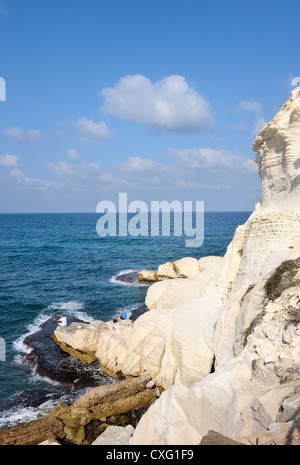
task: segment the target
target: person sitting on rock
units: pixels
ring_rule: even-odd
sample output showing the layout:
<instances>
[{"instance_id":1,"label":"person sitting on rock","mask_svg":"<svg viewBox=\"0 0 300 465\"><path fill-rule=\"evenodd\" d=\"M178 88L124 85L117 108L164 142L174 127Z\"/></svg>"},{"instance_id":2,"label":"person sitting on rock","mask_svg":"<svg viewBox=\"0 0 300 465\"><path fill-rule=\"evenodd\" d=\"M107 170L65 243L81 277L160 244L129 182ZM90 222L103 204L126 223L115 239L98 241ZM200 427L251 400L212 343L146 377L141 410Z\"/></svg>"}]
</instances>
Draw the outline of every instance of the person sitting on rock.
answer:
<instances>
[{"instance_id":1,"label":"person sitting on rock","mask_svg":"<svg viewBox=\"0 0 300 465\"><path fill-rule=\"evenodd\" d=\"M61 318L58 319L54 318L53 319L58 322L58 325L63 326L67 326L67 318L65 314L61 315L56 315Z\"/></svg>"},{"instance_id":2,"label":"person sitting on rock","mask_svg":"<svg viewBox=\"0 0 300 465\"><path fill-rule=\"evenodd\" d=\"M123 308L121 312L121 313L118 314L113 320L113 321L115 324L118 320L119 322L119 319L123 320L127 319L127 313Z\"/></svg>"}]
</instances>

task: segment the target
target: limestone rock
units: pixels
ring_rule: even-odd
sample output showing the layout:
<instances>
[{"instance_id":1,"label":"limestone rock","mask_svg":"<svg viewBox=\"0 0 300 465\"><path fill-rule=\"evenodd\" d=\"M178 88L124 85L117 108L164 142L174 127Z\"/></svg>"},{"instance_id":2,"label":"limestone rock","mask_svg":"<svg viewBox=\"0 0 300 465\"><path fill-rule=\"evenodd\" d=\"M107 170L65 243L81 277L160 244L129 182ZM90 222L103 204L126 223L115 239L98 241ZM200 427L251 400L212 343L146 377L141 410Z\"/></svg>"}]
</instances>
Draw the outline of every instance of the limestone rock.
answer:
<instances>
[{"instance_id":1,"label":"limestone rock","mask_svg":"<svg viewBox=\"0 0 300 465\"><path fill-rule=\"evenodd\" d=\"M85 352L95 352L97 349L99 337L100 332L107 329L107 327L105 323L99 320L97 320L90 323L72 323L66 327L58 326L54 333L55 336L59 342L63 342L67 344L75 349Z\"/></svg>"},{"instance_id":2,"label":"limestone rock","mask_svg":"<svg viewBox=\"0 0 300 465\"><path fill-rule=\"evenodd\" d=\"M205 256L207 257L203 257L198 260L198 265L200 273L213 266L220 263L221 262L223 257L217 256Z\"/></svg>"},{"instance_id":3,"label":"limestone rock","mask_svg":"<svg viewBox=\"0 0 300 465\"><path fill-rule=\"evenodd\" d=\"M200 444L201 445L243 445L243 444L226 437L219 433L214 431L210 430L206 435L202 437Z\"/></svg>"},{"instance_id":4,"label":"limestone rock","mask_svg":"<svg viewBox=\"0 0 300 465\"><path fill-rule=\"evenodd\" d=\"M192 257L185 257L180 259L173 262L173 266L174 270L176 273L178 278L190 278L199 275L200 272L198 260Z\"/></svg>"},{"instance_id":5,"label":"limestone rock","mask_svg":"<svg viewBox=\"0 0 300 465\"><path fill-rule=\"evenodd\" d=\"M155 282L158 280L157 273L154 271L143 269L137 275L138 280L140 281L144 281Z\"/></svg>"},{"instance_id":6,"label":"limestone rock","mask_svg":"<svg viewBox=\"0 0 300 465\"><path fill-rule=\"evenodd\" d=\"M38 445L47 445L45 446L54 445L60 445L60 443L56 441L50 440L46 440L42 442Z\"/></svg>"},{"instance_id":7,"label":"limestone rock","mask_svg":"<svg viewBox=\"0 0 300 465\"><path fill-rule=\"evenodd\" d=\"M171 279L175 279L178 277L176 272L174 268L173 262L167 262L165 263L160 265L157 270L157 274L158 280Z\"/></svg>"},{"instance_id":8,"label":"limestone rock","mask_svg":"<svg viewBox=\"0 0 300 465\"><path fill-rule=\"evenodd\" d=\"M115 426L111 426L106 429L91 445L128 445L134 430L133 426L129 425L125 427Z\"/></svg>"},{"instance_id":9,"label":"limestone rock","mask_svg":"<svg viewBox=\"0 0 300 465\"><path fill-rule=\"evenodd\" d=\"M225 255L216 267L214 275L205 282L205 271L188 282L198 282L192 297L188 297L190 304L199 315L199 322L206 324L206 331L198 336L205 339L215 357L214 372L191 385L187 385L186 372L182 371L175 385L166 390L139 422L130 443L137 444L146 438L149 444L197 444L210 428L240 442L249 444L257 432L275 422L283 401L296 395L300 380L299 351L299 295L297 287L287 289L275 303L274 307L266 301L265 283L277 267L286 260L296 260L300 255L300 161L299 157L300 125L300 88L297 88L279 113L260 133L254 144L262 183L262 199L245 224L238 227ZM174 280L174 284L156 283L149 289L147 297L149 308L162 308L180 314L179 308L187 308L180 299L180 283ZM215 313L215 321L204 318L205 311ZM217 295L220 300L218 313ZM177 343L184 347L183 340ZM215 300L207 300L213 295Z\"/></svg>"},{"instance_id":10,"label":"limestone rock","mask_svg":"<svg viewBox=\"0 0 300 465\"><path fill-rule=\"evenodd\" d=\"M33 420L29 422L20 424L7 428L0 429L0 445L37 445L46 440L51 440L64 439L65 435L63 424L60 419L49 415L41 419Z\"/></svg>"},{"instance_id":11,"label":"limestone rock","mask_svg":"<svg viewBox=\"0 0 300 465\"><path fill-rule=\"evenodd\" d=\"M274 423L270 424L268 428L265 432L260 434L257 439L257 445L300 445L300 419L299 419L285 423Z\"/></svg>"},{"instance_id":12,"label":"limestone rock","mask_svg":"<svg viewBox=\"0 0 300 465\"><path fill-rule=\"evenodd\" d=\"M262 197L261 202L262 208L276 211L284 209L288 209L299 210L300 178L300 166L299 162L300 142L300 134L299 130L300 120L300 87L297 87L291 94L290 98L283 106L276 116L260 131L253 145L253 149L257 154L256 160L259 166L259 172L262 183Z\"/></svg>"}]
</instances>

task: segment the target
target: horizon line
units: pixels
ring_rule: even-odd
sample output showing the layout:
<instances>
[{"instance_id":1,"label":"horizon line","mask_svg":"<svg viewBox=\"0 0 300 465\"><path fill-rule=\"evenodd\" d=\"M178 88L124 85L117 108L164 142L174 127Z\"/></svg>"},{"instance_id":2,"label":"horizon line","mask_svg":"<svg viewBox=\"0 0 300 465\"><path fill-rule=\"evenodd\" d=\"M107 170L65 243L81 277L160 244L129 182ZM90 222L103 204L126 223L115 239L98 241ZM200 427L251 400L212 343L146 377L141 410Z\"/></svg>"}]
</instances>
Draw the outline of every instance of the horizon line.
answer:
<instances>
[{"instance_id":1,"label":"horizon line","mask_svg":"<svg viewBox=\"0 0 300 465\"><path fill-rule=\"evenodd\" d=\"M57 211L49 212L44 212L40 211L42 212L0 212L0 215L17 215L42 214L93 214L97 215L102 214L106 214L104 213L95 212L76 211L71 212L73 211L55 212ZM204 210L204 213L249 213L253 212L253 210ZM127 212L127 214L131 214L136 215L134 214L138 214L141 212ZM171 214L172 213L184 213L182 212L178 212L170 211ZM196 213L197 211L192 209L192 213ZM116 213L121 213L118 211L116 211ZM146 213L151 213L150 211ZM159 213L164 213L160 211Z\"/></svg>"}]
</instances>

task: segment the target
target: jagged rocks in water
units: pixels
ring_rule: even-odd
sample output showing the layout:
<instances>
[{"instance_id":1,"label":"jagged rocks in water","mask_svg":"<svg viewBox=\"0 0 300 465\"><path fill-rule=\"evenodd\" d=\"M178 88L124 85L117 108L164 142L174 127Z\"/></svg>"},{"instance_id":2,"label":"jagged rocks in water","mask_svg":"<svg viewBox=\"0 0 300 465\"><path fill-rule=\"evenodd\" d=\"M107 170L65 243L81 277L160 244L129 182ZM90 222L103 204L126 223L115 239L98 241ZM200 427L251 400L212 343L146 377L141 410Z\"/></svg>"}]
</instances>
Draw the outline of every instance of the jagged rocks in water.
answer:
<instances>
[{"instance_id":1,"label":"jagged rocks in water","mask_svg":"<svg viewBox=\"0 0 300 465\"><path fill-rule=\"evenodd\" d=\"M41 376L57 382L65 386L72 386L76 385L77 388L82 388L86 386L90 387L111 382L111 378L101 373L98 361L90 364L78 359L63 351L59 347L52 338L55 329L57 324L51 317L40 326L37 332L24 338L24 344L33 350L23 357L23 362L35 368L37 374ZM73 316L67 315L68 323L77 322L85 323L83 321Z\"/></svg>"},{"instance_id":2,"label":"jagged rocks in water","mask_svg":"<svg viewBox=\"0 0 300 465\"><path fill-rule=\"evenodd\" d=\"M128 272L119 275L115 278L116 280L121 282L134 284L146 286L149 286L153 283L145 280L139 280L138 277L138 273L136 272Z\"/></svg>"}]
</instances>

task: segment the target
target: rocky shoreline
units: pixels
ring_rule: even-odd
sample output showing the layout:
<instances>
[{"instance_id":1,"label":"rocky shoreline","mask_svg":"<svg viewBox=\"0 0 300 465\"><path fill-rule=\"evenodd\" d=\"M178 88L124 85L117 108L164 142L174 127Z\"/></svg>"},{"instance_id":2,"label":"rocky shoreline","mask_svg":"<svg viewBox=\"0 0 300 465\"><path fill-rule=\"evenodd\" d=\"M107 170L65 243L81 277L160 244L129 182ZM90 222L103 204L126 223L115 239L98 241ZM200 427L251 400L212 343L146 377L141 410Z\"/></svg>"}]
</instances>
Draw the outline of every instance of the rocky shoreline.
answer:
<instances>
[{"instance_id":1,"label":"rocky shoreline","mask_svg":"<svg viewBox=\"0 0 300 465\"><path fill-rule=\"evenodd\" d=\"M54 408L46 412L42 409L36 420L31 421L0 429L0 445L35 445L49 439L54 440L60 444L91 444L102 433L111 426L122 427L130 426L134 428L151 403L159 396L160 391L156 389L153 383L146 388L146 384L140 383L140 378L135 378L131 381L112 373L108 374L101 371L99 361L79 351L71 350L71 346L63 348L55 341L54 332L58 325L51 317L39 327L37 332L26 337L23 342L31 351L21 359L25 366L29 366L37 375L58 383L59 387L54 390L34 390L22 392L11 404L4 406L2 410L14 408L34 407L39 408L50 398L58 403ZM92 393L101 386L102 396L108 398L108 393L114 388L114 393L105 404L105 411L99 411L87 421L82 419L82 412L77 408L76 415L70 420L71 416L68 412L73 405L61 402L60 398L68 395L77 402L76 392L80 393L87 389ZM131 312L130 321L134 321L146 311L146 306L140 306ZM88 323L71 315L67 315L69 325L75 323L84 325ZM127 390L123 389L126 383ZM115 405L118 397L119 403ZM148 376L147 382L151 381Z\"/></svg>"}]
</instances>

